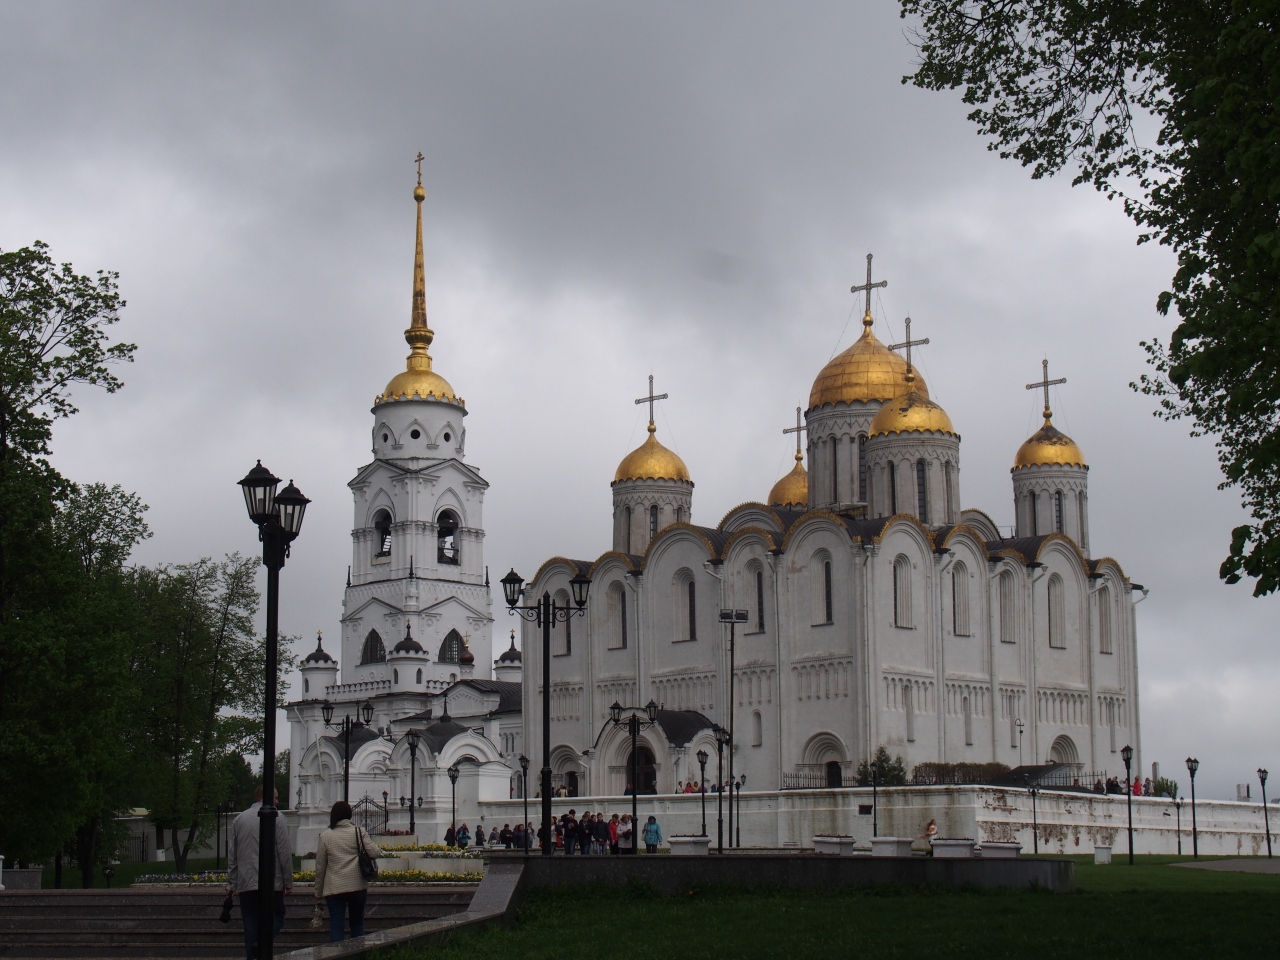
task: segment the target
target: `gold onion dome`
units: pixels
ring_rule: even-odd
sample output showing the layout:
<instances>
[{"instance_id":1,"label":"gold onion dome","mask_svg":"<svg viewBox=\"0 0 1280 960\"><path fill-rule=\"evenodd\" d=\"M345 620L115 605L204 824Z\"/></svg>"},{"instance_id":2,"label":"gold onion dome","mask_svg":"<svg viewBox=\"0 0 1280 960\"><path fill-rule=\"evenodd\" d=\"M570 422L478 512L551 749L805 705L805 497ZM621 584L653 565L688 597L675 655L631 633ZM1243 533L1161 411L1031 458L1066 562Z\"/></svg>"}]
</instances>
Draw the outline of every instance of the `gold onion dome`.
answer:
<instances>
[{"instance_id":1,"label":"gold onion dome","mask_svg":"<svg viewBox=\"0 0 1280 960\"><path fill-rule=\"evenodd\" d=\"M375 399L375 403L398 400L404 398L434 399L466 406L447 380L432 369L432 360L428 352L435 333L428 327L425 304L425 279L422 222L422 204L426 194L421 182L421 172L419 167L419 180L412 194L417 204L416 243L413 282L411 325L403 334L411 349L406 362L406 369L392 378L383 392Z\"/></svg>"},{"instance_id":2,"label":"gold onion dome","mask_svg":"<svg viewBox=\"0 0 1280 960\"><path fill-rule=\"evenodd\" d=\"M1044 422L1040 429L1023 443L1017 452L1013 469L1035 466L1072 466L1087 467L1080 449L1073 440L1054 427L1051 421L1052 411L1046 407L1044 411Z\"/></svg>"},{"instance_id":3,"label":"gold onion dome","mask_svg":"<svg viewBox=\"0 0 1280 960\"><path fill-rule=\"evenodd\" d=\"M841 402L889 401L907 393L905 378L907 371L906 361L879 341L872 331L873 320L869 312L863 318L864 331L857 341L826 364L813 383L809 404L809 410ZM929 395L927 385L918 377L915 381L915 391L926 399Z\"/></svg>"},{"instance_id":4,"label":"gold onion dome","mask_svg":"<svg viewBox=\"0 0 1280 960\"><path fill-rule=\"evenodd\" d=\"M622 460L617 469L614 482L648 479L692 482L686 466L680 457L657 441L655 424L651 420L648 427L648 439Z\"/></svg>"},{"instance_id":5,"label":"gold onion dome","mask_svg":"<svg viewBox=\"0 0 1280 960\"><path fill-rule=\"evenodd\" d=\"M955 433L951 420L942 407L914 388L917 382L909 368L903 381L905 391L903 395L884 403L872 421L868 433L869 437L894 433L929 432L951 434Z\"/></svg>"},{"instance_id":6,"label":"gold onion dome","mask_svg":"<svg viewBox=\"0 0 1280 960\"><path fill-rule=\"evenodd\" d=\"M769 495L768 505L778 507L808 507L808 478L801 454L797 454L794 468L774 485Z\"/></svg>"}]
</instances>

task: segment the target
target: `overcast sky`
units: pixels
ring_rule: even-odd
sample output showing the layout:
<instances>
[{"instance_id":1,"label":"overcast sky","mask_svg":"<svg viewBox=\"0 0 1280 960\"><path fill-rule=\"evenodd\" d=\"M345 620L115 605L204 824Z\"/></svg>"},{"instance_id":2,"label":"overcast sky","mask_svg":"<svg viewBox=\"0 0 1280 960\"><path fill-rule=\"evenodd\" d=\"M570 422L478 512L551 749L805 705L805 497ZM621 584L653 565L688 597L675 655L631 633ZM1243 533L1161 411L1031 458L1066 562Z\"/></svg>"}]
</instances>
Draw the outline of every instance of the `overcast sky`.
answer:
<instances>
[{"instance_id":1,"label":"overcast sky","mask_svg":"<svg viewBox=\"0 0 1280 960\"><path fill-rule=\"evenodd\" d=\"M1061 179L1040 182L985 149L958 97L902 86L914 52L891 0L838 3L62 4L0 3L0 250L42 239L80 271L115 269L128 304L118 335L140 345L119 395L80 392L81 413L56 429L56 464L74 480L118 482L145 498L155 536L136 552L139 563L178 562L258 547L234 484L258 457L314 500L283 579L282 630L336 636L352 525L348 480L370 456L371 400L403 365L413 250L413 155L425 153L427 299L437 367L468 402L468 458L488 478L485 554L495 580L512 565L527 577L551 554L593 558L610 546L610 481L618 460L643 439L642 396L652 371L660 392L659 437L683 456L695 480L694 521L713 526L734 504L762 498L791 464L792 440L782 435L822 365L858 333L859 302L848 291L875 252L877 335L899 340L904 315L931 344L916 354L926 379L962 434L962 501L1012 523L1010 467L1017 446L1039 425L1040 395L1025 390L1049 356L1057 424L1080 444L1090 464L1091 545L1152 591L1138 609L1143 751L1187 787L1183 757L1200 756L1200 792L1227 798L1261 764L1280 771L1274 735L1280 716L1276 605L1215 576L1240 512L1237 495L1221 491L1212 442L1151 417L1152 403L1127 386L1146 369L1139 342L1172 329L1153 307L1174 266L1168 251L1142 245L1119 206ZM499 613L495 647L510 627Z\"/></svg>"}]
</instances>

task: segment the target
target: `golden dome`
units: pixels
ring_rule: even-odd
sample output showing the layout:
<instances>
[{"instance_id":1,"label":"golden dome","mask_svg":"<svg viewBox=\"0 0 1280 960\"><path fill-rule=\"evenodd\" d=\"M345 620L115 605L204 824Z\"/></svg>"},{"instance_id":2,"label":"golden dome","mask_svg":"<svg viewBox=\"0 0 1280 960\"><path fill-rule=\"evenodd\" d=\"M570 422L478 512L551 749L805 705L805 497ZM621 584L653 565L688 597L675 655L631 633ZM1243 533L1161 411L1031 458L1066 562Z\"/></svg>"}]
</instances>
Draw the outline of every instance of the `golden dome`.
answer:
<instances>
[{"instance_id":1,"label":"golden dome","mask_svg":"<svg viewBox=\"0 0 1280 960\"><path fill-rule=\"evenodd\" d=\"M768 502L769 506L806 508L808 504L808 476L802 461L802 455L797 454L796 463L793 469L775 484L769 494Z\"/></svg>"},{"instance_id":2,"label":"golden dome","mask_svg":"<svg viewBox=\"0 0 1280 960\"><path fill-rule=\"evenodd\" d=\"M1013 469L1042 465L1074 466L1087 467L1081 451L1075 442L1052 425L1050 409L1046 409L1044 423L1040 429L1022 444L1017 452Z\"/></svg>"},{"instance_id":3,"label":"golden dome","mask_svg":"<svg viewBox=\"0 0 1280 960\"><path fill-rule=\"evenodd\" d=\"M889 401L908 392L904 378L907 371L906 361L881 343L872 333L872 316L868 313L863 318L864 332L856 342L826 364L813 383L809 404L810 409L841 402L866 401ZM917 377L914 389L924 398L929 396L926 384Z\"/></svg>"},{"instance_id":4,"label":"golden dome","mask_svg":"<svg viewBox=\"0 0 1280 960\"><path fill-rule=\"evenodd\" d=\"M916 383L909 369L903 383L906 392L901 396L883 405L872 420L868 433L869 437L894 433L927 432L954 434L954 429L949 417L941 407L914 388Z\"/></svg>"},{"instance_id":5,"label":"golden dome","mask_svg":"<svg viewBox=\"0 0 1280 960\"><path fill-rule=\"evenodd\" d=\"M647 479L670 480L692 483L688 470L681 458L656 440L656 428L651 420L648 429L649 436L644 443L626 456L617 469L614 482Z\"/></svg>"},{"instance_id":6,"label":"golden dome","mask_svg":"<svg viewBox=\"0 0 1280 960\"><path fill-rule=\"evenodd\" d=\"M383 392L375 398L375 403L398 400L403 397L440 400L466 406L446 379L432 370L432 360L427 350L435 336L427 323L425 301L425 278L422 227L422 206L425 196L419 169L419 179L412 195L417 204L416 240L410 329L406 330L404 336L411 349L406 361L406 369L392 378Z\"/></svg>"}]
</instances>

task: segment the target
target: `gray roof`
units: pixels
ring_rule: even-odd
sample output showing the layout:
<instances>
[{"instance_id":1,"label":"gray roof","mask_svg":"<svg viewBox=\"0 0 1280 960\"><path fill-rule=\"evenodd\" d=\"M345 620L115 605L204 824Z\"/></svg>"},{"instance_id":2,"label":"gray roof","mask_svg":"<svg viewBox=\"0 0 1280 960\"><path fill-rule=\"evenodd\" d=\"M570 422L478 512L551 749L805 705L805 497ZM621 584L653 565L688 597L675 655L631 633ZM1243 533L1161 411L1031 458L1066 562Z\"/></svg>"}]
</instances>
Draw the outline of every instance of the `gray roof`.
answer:
<instances>
[{"instance_id":1,"label":"gray roof","mask_svg":"<svg viewBox=\"0 0 1280 960\"><path fill-rule=\"evenodd\" d=\"M660 709L657 713L657 723L672 746L679 747L686 746L701 730L713 728L713 722L697 711L673 711Z\"/></svg>"}]
</instances>

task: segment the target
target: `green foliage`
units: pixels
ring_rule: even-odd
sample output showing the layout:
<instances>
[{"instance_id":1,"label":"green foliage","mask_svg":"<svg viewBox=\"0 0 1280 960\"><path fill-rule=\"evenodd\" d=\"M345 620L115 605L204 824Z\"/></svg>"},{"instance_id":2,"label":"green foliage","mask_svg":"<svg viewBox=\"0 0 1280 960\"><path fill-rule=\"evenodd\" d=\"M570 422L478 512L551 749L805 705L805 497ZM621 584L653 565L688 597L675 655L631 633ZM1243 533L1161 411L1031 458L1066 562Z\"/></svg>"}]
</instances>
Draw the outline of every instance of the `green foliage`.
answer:
<instances>
[{"instance_id":1,"label":"green foliage","mask_svg":"<svg viewBox=\"0 0 1280 960\"><path fill-rule=\"evenodd\" d=\"M1274 105L1280 100L1280 8L1274 0L1079 2L1068 0L901 0L902 16L918 18L918 67L905 81L933 90L963 88L971 119L1000 156L1017 159L1038 178L1074 167L1074 180L1123 200L1125 211L1142 230L1140 242L1156 241L1174 250L1178 270L1155 304L1163 314L1174 308L1180 320L1167 343L1144 342L1153 371L1133 386L1158 402L1157 416L1191 420L1193 435L1214 434L1225 487L1238 486L1253 522L1236 528L1220 574L1229 584L1250 576L1257 596L1280 589L1280 248L1280 139Z\"/></svg>"},{"instance_id":2,"label":"green foliage","mask_svg":"<svg viewBox=\"0 0 1280 960\"><path fill-rule=\"evenodd\" d=\"M1179 786L1176 780L1161 776L1155 779L1153 786L1154 795L1174 799L1178 797Z\"/></svg>"},{"instance_id":3,"label":"green foliage","mask_svg":"<svg viewBox=\"0 0 1280 960\"><path fill-rule=\"evenodd\" d=\"M877 765L876 776L876 784L883 786L895 786L906 785L907 777L905 765L901 755L891 756L883 745L879 745L871 760ZM869 763L865 759L859 763L857 770L857 782L859 786L869 786L872 782L872 771Z\"/></svg>"}]
</instances>

